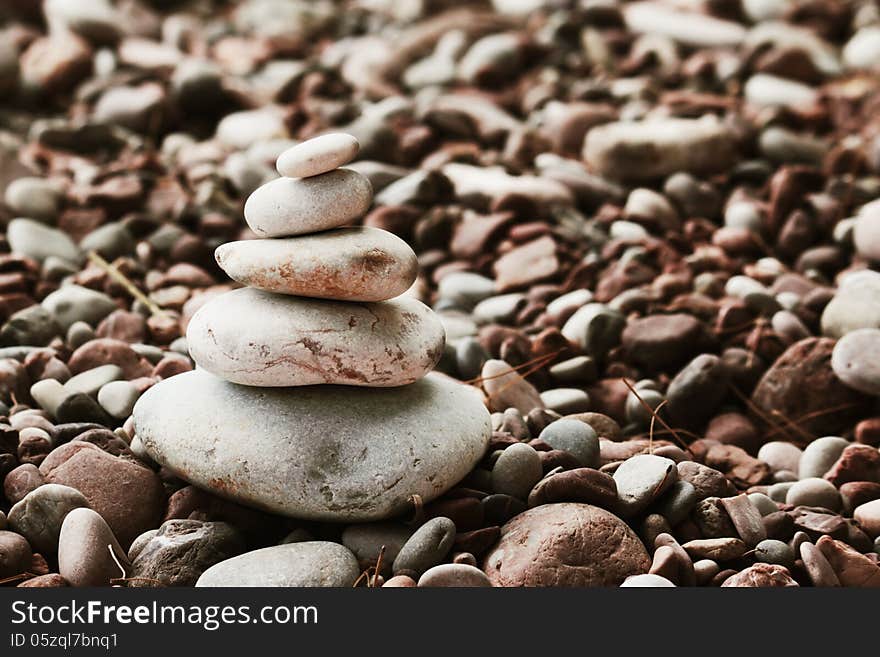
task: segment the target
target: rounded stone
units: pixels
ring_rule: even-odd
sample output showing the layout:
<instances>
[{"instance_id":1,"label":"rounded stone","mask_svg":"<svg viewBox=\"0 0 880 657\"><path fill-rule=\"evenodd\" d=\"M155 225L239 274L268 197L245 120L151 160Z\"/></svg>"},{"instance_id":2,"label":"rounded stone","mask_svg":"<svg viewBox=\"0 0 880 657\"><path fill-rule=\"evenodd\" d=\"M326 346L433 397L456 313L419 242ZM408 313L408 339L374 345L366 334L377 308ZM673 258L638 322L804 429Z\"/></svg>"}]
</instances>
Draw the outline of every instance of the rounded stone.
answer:
<instances>
[{"instance_id":1,"label":"rounded stone","mask_svg":"<svg viewBox=\"0 0 880 657\"><path fill-rule=\"evenodd\" d=\"M668 579L660 575L644 573L646 574L631 575L619 586L622 588L651 588L674 587L676 586Z\"/></svg>"},{"instance_id":2,"label":"rounded stone","mask_svg":"<svg viewBox=\"0 0 880 657\"><path fill-rule=\"evenodd\" d=\"M765 539L758 543L755 549L755 560L761 562L771 564L776 564L791 568L794 566L795 556L791 547L786 543L782 541L771 539Z\"/></svg>"},{"instance_id":3,"label":"rounded stone","mask_svg":"<svg viewBox=\"0 0 880 657\"><path fill-rule=\"evenodd\" d=\"M800 479L813 478L822 478L836 462L845 449L850 443L841 437L833 436L826 436L815 440L808 444L802 453L797 472Z\"/></svg>"},{"instance_id":4,"label":"rounded stone","mask_svg":"<svg viewBox=\"0 0 880 657\"><path fill-rule=\"evenodd\" d=\"M0 328L0 344L8 346L14 345L37 346L46 345L61 332L60 327L49 312L40 305L33 305L13 313Z\"/></svg>"},{"instance_id":5,"label":"rounded stone","mask_svg":"<svg viewBox=\"0 0 880 657\"><path fill-rule=\"evenodd\" d=\"M704 350L710 341L703 323L697 318L684 313L649 315L639 318L630 319L621 335L621 343L630 361L634 364L651 371L678 368L694 355Z\"/></svg>"},{"instance_id":6,"label":"rounded stone","mask_svg":"<svg viewBox=\"0 0 880 657\"><path fill-rule=\"evenodd\" d=\"M757 456L758 459L767 463L774 472L783 471L797 472L803 451L798 447L791 443L780 441L771 441L763 445L759 450Z\"/></svg>"},{"instance_id":7,"label":"rounded stone","mask_svg":"<svg viewBox=\"0 0 880 657\"><path fill-rule=\"evenodd\" d=\"M12 252L28 256L41 263L47 259L53 256L69 262L79 264L83 259L82 251L65 232L48 226L28 218L14 218L7 226L6 235Z\"/></svg>"},{"instance_id":8,"label":"rounded stone","mask_svg":"<svg viewBox=\"0 0 880 657\"><path fill-rule=\"evenodd\" d=\"M765 494L756 492L748 494L749 499L753 505L763 517L779 511L778 504Z\"/></svg>"},{"instance_id":9,"label":"rounded stone","mask_svg":"<svg viewBox=\"0 0 880 657\"><path fill-rule=\"evenodd\" d=\"M236 241L223 244L216 249L215 258L222 269L233 279L248 286L272 292L301 296L352 301L382 301L403 294L414 282L418 273L417 258L411 247L396 235L380 229L368 227L354 227L331 230L312 235L281 239Z\"/></svg>"},{"instance_id":10,"label":"rounded stone","mask_svg":"<svg viewBox=\"0 0 880 657\"><path fill-rule=\"evenodd\" d=\"M0 529L0 579L16 576L26 572L30 568L32 555L31 548L27 540L21 534Z\"/></svg>"},{"instance_id":11,"label":"rounded stone","mask_svg":"<svg viewBox=\"0 0 880 657\"><path fill-rule=\"evenodd\" d=\"M740 558L749 550L747 546L740 538L725 537L690 540L682 545L683 549L689 554L694 561L701 559L710 559L716 561L728 561Z\"/></svg>"},{"instance_id":12,"label":"rounded stone","mask_svg":"<svg viewBox=\"0 0 880 657\"><path fill-rule=\"evenodd\" d=\"M789 489L794 485L795 481L783 481L771 485L767 487L767 496L774 502L780 504L785 503L786 497Z\"/></svg>"},{"instance_id":13,"label":"rounded stone","mask_svg":"<svg viewBox=\"0 0 880 657\"><path fill-rule=\"evenodd\" d=\"M370 303L353 303L278 295L250 288L243 288L214 297L194 315L188 326L187 341L192 357L199 366L228 381L251 386L271 387L325 384L378 387L401 386L418 380L433 369L443 352L445 333L442 325L430 309L416 299L404 296L389 301Z\"/></svg>"},{"instance_id":14,"label":"rounded stone","mask_svg":"<svg viewBox=\"0 0 880 657\"><path fill-rule=\"evenodd\" d=\"M566 321L561 330L564 337L581 347L588 355L598 359L604 358L610 349L618 345L626 323L625 317L619 312L599 303L588 303L580 308Z\"/></svg>"},{"instance_id":15,"label":"rounded stone","mask_svg":"<svg viewBox=\"0 0 880 657\"><path fill-rule=\"evenodd\" d=\"M697 491L693 484L683 480L678 480L673 483L660 501L656 511L664 517L671 526L675 526L685 519L699 500Z\"/></svg>"},{"instance_id":16,"label":"rounded stone","mask_svg":"<svg viewBox=\"0 0 880 657\"><path fill-rule=\"evenodd\" d=\"M757 563L731 576L724 580L722 587L741 587L754 588L777 587L795 587L799 586L796 581L792 579L787 568L776 564Z\"/></svg>"},{"instance_id":17,"label":"rounded stone","mask_svg":"<svg viewBox=\"0 0 880 657\"><path fill-rule=\"evenodd\" d=\"M320 386L291 389L254 388L227 383L200 369L168 378L149 389L138 401L133 414L136 432L151 457L186 480L226 498L280 514L329 521L367 521L387 518L406 511L415 493L427 503L460 481L483 456L491 431L490 417L476 391L442 375L432 374L409 386L385 389Z\"/></svg>"},{"instance_id":18,"label":"rounded stone","mask_svg":"<svg viewBox=\"0 0 880 657\"><path fill-rule=\"evenodd\" d=\"M589 395L584 391L578 388L554 388L543 391L539 394L544 407L562 415L573 414L581 412L586 412L590 407L590 402Z\"/></svg>"},{"instance_id":19,"label":"rounded stone","mask_svg":"<svg viewBox=\"0 0 880 657\"><path fill-rule=\"evenodd\" d=\"M535 408L544 409L544 404L537 389L504 360L490 359L485 362L481 371L482 384L488 398L488 403L490 410L502 412L509 408L515 408L521 415L525 416Z\"/></svg>"},{"instance_id":20,"label":"rounded stone","mask_svg":"<svg viewBox=\"0 0 880 657\"><path fill-rule=\"evenodd\" d=\"M855 219L853 227L853 243L858 254L871 261L880 261L880 204L872 203L864 208Z\"/></svg>"},{"instance_id":21,"label":"rounded stone","mask_svg":"<svg viewBox=\"0 0 880 657\"><path fill-rule=\"evenodd\" d=\"M592 468L585 467L566 470L547 475L536 484L528 495L528 506L533 507L555 502L580 502L609 509L615 508L617 497L616 485L613 478L608 474Z\"/></svg>"},{"instance_id":22,"label":"rounded stone","mask_svg":"<svg viewBox=\"0 0 880 657\"><path fill-rule=\"evenodd\" d=\"M876 396L880 395L880 329L866 328L852 331L840 338L834 347L831 359L831 367L838 378L846 385L863 393Z\"/></svg>"},{"instance_id":23,"label":"rounded stone","mask_svg":"<svg viewBox=\"0 0 880 657\"><path fill-rule=\"evenodd\" d=\"M621 514L625 517L638 514L659 497L678 479L678 472L675 462L670 459L650 454L638 454L624 461L615 471L613 475L617 488Z\"/></svg>"},{"instance_id":24,"label":"rounded stone","mask_svg":"<svg viewBox=\"0 0 880 657\"><path fill-rule=\"evenodd\" d=\"M406 575L398 575L390 578L381 586L391 588L413 588L417 586L417 582L412 578Z\"/></svg>"},{"instance_id":25,"label":"rounded stone","mask_svg":"<svg viewBox=\"0 0 880 657\"><path fill-rule=\"evenodd\" d=\"M458 563L436 565L423 573L418 582L418 587L492 587L491 582L484 572L472 565Z\"/></svg>"},{"instance_id":26,"label":"rounded stone","mask_svg":"<svg viewBox=\"0 0 880 657\"><path fill-rule=\"evenodd\" d=\"M472 313L473 318L480 324L489 324L494 323L509 324L514 322L517 314L527 302L526 295L516 292L492 296L482 300L474 306Z\"/></svg>"},{"instance_id":27,"label":"rounded stone","mask_svg":"<svg viewBox=\"0 0 880 657\"><path fill-rule=\"evenodd\" d=\"M492 469L492 486L495 493L506 494L523 500L527 499L529 493L535 484L541 479L543 472L540 457L535 449L526 443L514 443L502 451Z\"/></svg>"},{"instance_id":28,"label":"rounded stone","mask_svg":"<svg viewBox=\"0 0 880 657\"><path fill-rule=\"evenodd\" d=\"M597 434L589 424L576 420L563 418L548 425L539 435L539 439L556 449L568 452L574 455L584 467L597 467L599 458L599 442Z\"/></svg>"},{"instance_id":29,"label":"rounded stone","mask_svg":"<svg viewBox=\"0 0 880 657\"><path fill-rule=\"evenodd\" d=\"M341 226L365 214L372 202L372 188L368 179L352 170L338 169L320 175L307 178L279 178L261 186L248 197L244 209L244 217L250 229L260 237L279 237L311 233Z\"/></svg>"},{"instance_id":30,"label":"rounded stone","mask_svg":"<svg viewBox=\"0 0 880 657\"><path fill-rule=\"evenodd\" d=\"M138 387L128 381L113 381L102 386L98 392L97 398L100 405L108 414L117 419L124 419L129 416L140 394Z\"/></svg>"},{"instance_id":31,"label":"rounded stone","mask_svg":"<svg viewBox=\"0 0 880 657\"><path fill-rule=\"evenodd\" d=\"M43 478L36 465L32 463L22 463L8 472L3 480L3 493L8 501L13 505L20 501L31 492L45 483ZM0 529L5 529L5 526L0 526Z\"/></svg>"},{"instance_id":32,"label":"rounded stone","mask_svg":"<svg viewBox=\"0 0 880 657\"><path fill-rule=\"evenodd\" d=\"M724 497L736 495L736 489L723 473L713 468L694 461L683 461L677 465L678 478L692 484L697 492L698 499L702 500L708 497Z\"/></svg>"},{"instance_id":33,"label":"rounded stone","mask_svg":"<svg viewBox=\"0 0 880 657\"><path fill-rule=\"evenodd\" d=\"M110 261L133 253L135 249L135 242L128 228L120 222L112 222L96 229L83 237L78 245L86 253L94 251Z\"/></svg>"},{"instance_id":34,"label":"rounded stone","mask_svg":"<svg viewBox=\"0 0 880 657\"><path fill-rule=\"evenodd\" d=\"M832 369L831 362L835 341L827 338L806 338L788 347L765 372L752 393L753 413L757 416L766 415L791 418L796 418L802 430L815 435L834 435L851 429L855 422L870 412L871 398L847 386L839 380ZM832 414L826 411L830 408L836 409Z\"/></svg>"},{"instance_id":35,"label":"rounded stone","mask_svg":"<svg viewBox=\"0 0 880 657\"><path fill-rule=\"evenodd\" d=\"M725 366L719 357L712 354L700 354L688 363L672 380L667 388L668 410L672 417L685 426L700 425L710 419L728 392L729 375Z\"/></svg>"},{"instance_id":36,"label":"rounded stone","mask_svg":"<svg viewBox=\"0 0 880 657\"><path fill-rule=\"evenodd\" d=\"M76 322L83 321L90 325L94 326L112 312L119 308L112 298L100 292L77 285L69 284L62 287L46 296L42 302L42 307L52 314L62 329L66 331Z\"/></svg>"},{"instance_id":37,"label":"rounded stone","mask_svg":"<svg viewBox=\"0 0 880 657\"><path fill-rule=\"evenodd\" d=\"M68 394L83 393L94 396L106 384L119 379L123 377L123 371L119 366L112 364L107 364L86 370L77 374L64 383L64 387Z\"/></svg>"},{"instance_id":38,"label":"rounded stone","mask_svg":"<svg viewBox=\"0 0 880 657\"><path fill-rule=\"evenodd\" d=\"M357 560L350 550L337 543L321 541L307 541L267 547L249 552L220 562L207 569L196 582L196 587L351 587L360 573Z\"/></svg>"},{"instance_id":39,"label":"rounded stone","mask_svg":"<svg viewBox=\"0 0 880 657\"><path fill-rule=\"evenodd\" d=\"M66 517L60 531L58 554L59 573L73 587L99 586L111 586L113 579L126 577L130 566L127 556L105 520L96 512L87 508L73 509ZM125 571L121 571L117 561L121 564ZM110 553L111 548L116 560Z\"/></svg>"},{"instance_id":40,"label":"rounded stone","mask_svg":"<svg viewBox=\"0 0 880 657\"><path fill-rule=\"evenodd\" d=\"M340 539L343 545L352 551L357 558L362 570L375 565L382 549L382 574L388 576L391 572L391 565L403 546L409 539L413 533L412 529L401 523L393 522L381 522L350 525L343 530Z\"/></svg>"},{"instance_id":41,"label":"rounded stone","mask_svg":"<svg viewBox=\"0 0 880 657\"><path fill-rule=\"evenodd\" d=\"M24 176L10 182L5 191L4 196L5 203L17 215L30 218L45 223L53 223L58 213L63 198L57 187L52 181L37 177Z\"/></svg>"},{"instance_id":42,"label":"rounded stone","mask_svg":"<svg viewBox=\"0 0 880 657\"><path fill-rule=\"evenodd\" d=\"M868 24L855 31L842 50L842 57L844 62L848 67L853 68L876 69L880 60L880 27L876 24Z\"/></svg>"},{"instance_id":43,"label":"rounded stone","mask_svg":"<svg viewBox=\"0 0 880 657\"><path fill-rule=\"evenodd\" d=\"M355 158L359 149L358 140L352 135L345 133L329 133L308 140L287 149L277 158L276 167L280 175L287 177L298 178L310 177L331 171L346 164Z\"/></svg>"},{"instance_id":44,"label":"rounded stone","mask_svg":"<svg viewBox=\"0 0 880 657\"><path fill-rule=\"evenodd\" d=\"M148 530L135 539L130 546L127 554L130 561L134 561L143 549L159 531L158 527L157 529Z\"/></svg>"},{"instance_id":45,"label":"rounded stone","mask_svg":"<svg viewBox=\"0 0 880 657\"><path fill-rule=\"evenodd\" d=\"M483 366L490 357L490 355L476 337L466 336L457 340L454 345L456 366L459 377L463 380L468 381L478 377Z\"/></svg>"},{"instance_id":46,"label":"rounded stone","mask_svg":"<svg viewBox=\"0 0 880 657\"><path fill-rule=\"evenodd\" d=\"M834 511L841 510L842 500L838 491L833 484L824 479L810 477L796 482L787 490L785 503L794 506L803 506L820 507Z\"/></svg>"},{"instance_id":47,"label":"rounded stone","mask_svg":"<svg viewBox=\"0 0 880 657\"><path fill-rule=\"evenodd\" d=\"M645 406L645 404L655 411L667 399L663 393L647 388L638 391L638 396L632 392L627 395L624 406L624 414L627 422L639 427L646 428L650 426L651 421L654 416Z\"/></svg>"},{"instance_id":48,"label":"rounded stone","mask_svg":"<svg viewBox=\"0 0 880 657\"><path fill-rule=\"evenodd\" d=\"M880 277L880 272L869 270L862 270L848 274L842 278L836 293L823 310L821 320L822 333L828 337L839 338L852 331L863 328L880 328Z\"/></svg>"},{"instance_id":49,"label":"rounded stone","mask_svg":"<svg viewBox=\"0 0 880 657\"><path fill-rule=\"evenodd\" d=\"M853 513L853 517L860 525L862 529L872 537L880 537L880 499L876 499L862 504L854 509Z\"/></svg>"},{"instance_id":50,"label":"rounded stone","mask_svg":"<svg viewBox=\"0 0 880 657\"><path fill-rule=\"evenodd\" d=\"M519 514L503 526L500 541L485 558L483 569L494 586L619 586L628 576L647 573L650 567L650 560L643 544L632 530L616 516L595 506L575 503L559 503L539 506Z\"/></svg>"},{"instance_id":51,"label":"rounded stone","mask_svg":"<svg viewBox=\"0 0 880 657\"><path fill-rule=\"evenodd\" d=\"M798 550L805 569L810 580L815 587L840 587L840 582L834 570L823 553L812 543L806 540L798 545Z\"/></svg>"},{"instance_id":52,"label":"rounded stone","mask_svg":"<svg viewBox=\"0 0 880 657\"><path fill-rule=\"evenodd\" d=\"M135 538L147 530L157 526L165 508L166 498L164 487L158 475L135 459L115 456L88 442L74 441L55 449L41 464L40 469L48 482L72 487L81 492L89 506L103 517L123 546L127 548Z\"/></svg>"},{"instance_id":53,"label":"rounded stone","mask_svg":"<svg viewBox=\"0 0 880 657\"><path fill-rule=\"evenodd\" d=\"M693 563L696 578L698 585L705 586L716 575L720 572L720 567L716 562L709 559L701 559Z\"/></svg>"},{"instance_id":54,"label":"rounded stone","mask_svg":"<svg viewBox=\"0 0 880 657\"><path fill-rule=\"evenodd\" d=\"M584 141L582 159L604 176L617 179L637 179L642 180L662 177L678 172L702 173L721 170L735 160L737 147L733 131L714 116L705 115L699 119L670 118L653 120L612 122L590 129Z\"/></svg>"},{"instance_id":55,"label":"rounded stone","mask_svg":"<svg viewBox=\"0 0 880 657\"><path fill-rule=\"evenodd\" d=\"M598 368L595 360L588 356L577 356L557 363L549 367L548 371L555 381L559 383L585 386L595 382L598 377Z\"/></svg>"},{"instance_id":56,"label":"rounded stone","mask_svg":"<svg viewBox=\"0 0 880 657\"><path fill-rule=\"evenodd\" d=\"M269 105L253 109L243 110L229 113L217 122L215 134L217 141L234 149L243 150L256 143L286 138L288 134L282 111L276 106Z\"/></svg>"},{"instance_id":57,"label":"rounded stone","mask_svg":"<svg viewBox=\"0 0 880 657\"><path fill-rule=\"evenodd\" d=\"M456 527L452 520L441 516L429 520L417 529L401 548L393 563L392 570L395 575L404 574L418 576L437 564L444 559L452 547L456 533Z\"/></svg>"},{"instance_id":58,"label":"rounded stone","mask_svg":"<svg viewBox=\"0 0 880 657\"><path fill-rule=\"evenodd\" d=\"M450 301L463 308L469 309L495 294L496 284L494 280L473 272L463 271L454 271L447 274L439 281L437 293L438 298Z\"/></svg>"},{"instance_id":59,"label":"rounded stone","mask_svg":"<svg viewBox=\"0 0 880 657\"><path fill-rule=\"evenodd\" d=\"M26 538L35 550L45 555L51 555L57 552L60 532L64 519L68 513L77 508L89 506L87 499L82 493L71 487L58 484L45 484L32 491L13 506L8 515L9 526Z\"/></svg>"}]
</instances>

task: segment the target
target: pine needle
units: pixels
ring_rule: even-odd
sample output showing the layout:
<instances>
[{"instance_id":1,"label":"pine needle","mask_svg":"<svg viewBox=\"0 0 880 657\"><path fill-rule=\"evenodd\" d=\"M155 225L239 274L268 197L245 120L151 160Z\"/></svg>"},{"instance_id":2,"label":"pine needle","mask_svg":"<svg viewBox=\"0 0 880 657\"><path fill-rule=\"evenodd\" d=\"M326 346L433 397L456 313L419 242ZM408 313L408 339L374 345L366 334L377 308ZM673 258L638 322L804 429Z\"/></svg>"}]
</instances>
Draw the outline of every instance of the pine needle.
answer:
<instances>
[{"instance_id":1,"label":"pine needle","mask_svg":"<svg viewBox=\"0 0 880 657\"><path fill-rule=\"evenodd\" d=\"M128 277L127 277L112 264L108 262L95 251L90 251L87 258L106 273L115 281L121 285L137 300L146 306L154 316L164 315L165 311L134 285Z\"/></svg>"},{"instance_id":2,"label":"pine needle","mask_svg":"<svg viewBox=\"0 0 880 657\"><path fill-rule=\"evenodd\" d=\"M663 418L659 416L655 409L650 406L638 393L634 387L627 381L625 377L622 377L621 380L645 409L665 427L682 448L690 454L693 454L686 442L682 439L677 431L667 424ZM660 406L658 405L658 410Z\"/></svg>"}]
</instances>

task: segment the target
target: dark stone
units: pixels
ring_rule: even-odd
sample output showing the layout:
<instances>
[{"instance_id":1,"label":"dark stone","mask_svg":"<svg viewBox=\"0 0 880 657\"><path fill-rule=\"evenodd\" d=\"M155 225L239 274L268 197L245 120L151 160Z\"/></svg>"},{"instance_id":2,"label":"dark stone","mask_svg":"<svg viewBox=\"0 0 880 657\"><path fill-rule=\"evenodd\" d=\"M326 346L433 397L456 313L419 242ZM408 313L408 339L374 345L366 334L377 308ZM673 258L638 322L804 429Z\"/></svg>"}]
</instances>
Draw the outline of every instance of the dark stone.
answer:
<instances>
[{"instance_id":1,"label":"dark stone","mask_svg":"<svg viewBox=\"0 0 880 657\"><path fill-rule=\"evenodd\" d=\"M244 552L246 547L243 539L237 530L229 524L220 522L204 522L196 520L170 520L163 523L154 537L142 548L132 564L130 576L132 585L140 587L161 586L193 586L204 571L212 565Z\"/></svg>"}]
</instances>

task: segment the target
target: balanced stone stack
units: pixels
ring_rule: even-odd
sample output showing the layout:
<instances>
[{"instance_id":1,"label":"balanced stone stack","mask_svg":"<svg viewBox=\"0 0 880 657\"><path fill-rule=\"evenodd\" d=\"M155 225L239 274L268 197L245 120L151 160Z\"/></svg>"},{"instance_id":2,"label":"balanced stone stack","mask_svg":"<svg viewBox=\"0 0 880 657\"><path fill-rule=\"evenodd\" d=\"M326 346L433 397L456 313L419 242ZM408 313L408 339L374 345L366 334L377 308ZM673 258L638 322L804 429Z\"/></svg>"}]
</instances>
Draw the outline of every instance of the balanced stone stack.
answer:
<instances>
[{"instance_id":1,"label":"balanced stone stack","mask_svg":"<svg viewBox=\"0 0 880 657\"><path fill-rule=\"evenodd\" d=\"M217 261L230 277L247 286L212 298L193 316L187 331L188 346L198 369L163 381L144 394L133 411L136 432L150 456L190 483L250 506L297 518L346 522L385 519L408 511L415 495L428 502L461 480L484 454L490 433L490 418L477 391L431 370L444 350L445 333L432 310L405 293L417 278L417 257L406 243L389 232L369 227L340 227L364 215L372 201L370 181L351 169L340 168L356 155L359 143L346 133L321 136L293 147L277 158L277 169L282 176L258 188L245 203L245 220L258 239L226 243L216 250Z\"/></svg>"}]
</instances>

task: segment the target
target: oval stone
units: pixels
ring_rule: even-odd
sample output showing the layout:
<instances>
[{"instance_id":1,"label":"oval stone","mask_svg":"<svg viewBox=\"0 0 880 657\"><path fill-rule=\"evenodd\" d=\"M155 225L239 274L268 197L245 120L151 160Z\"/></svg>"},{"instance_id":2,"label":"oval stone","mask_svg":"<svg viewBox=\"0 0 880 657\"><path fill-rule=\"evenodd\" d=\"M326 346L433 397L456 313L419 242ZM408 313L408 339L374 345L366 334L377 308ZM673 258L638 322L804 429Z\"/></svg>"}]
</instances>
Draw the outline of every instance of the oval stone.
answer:
<instances>
[{"instance_id":1,"label":"oval stone","mask_svg":"<svg viewBox=\"0 0 880 657\"><path fill-rule=\"evenodd\" d=\"M114 578L127 577L130 566L127 556L108 524L98 513L88 508L78 508L71 511L65 518L61 528L58 549L59 574L72 586L78 587L112 586ZM120 564L125 571L120 570Z\"/></svg>"},{"instance_id":2,"label":"oval stone","mask_svg":"<svg viewBox=\"0 0 880 657\"><path fill-rule=\"evenodd\" d=\"M490 417L476 391L440 374L431 374L410 386L388 389L319 386L290 389L255 388L231 384L199 369L163 380L143 394L133 412L135 430L151 457L189 482L237 502L284 515L325 521L365 521L385 519L407 511L414 493L428 503L460 481L483 456L491 431Z\"/></svg>"},{"instance_id":3,"label":"oval stone","mask_svg":"<svg viewBox=\"0 0 880 657\"><path fill-rule=\"evenodd\" d=\"M437 565L426 571L418 580L418 587L452 587L456 588L469 587L491 587L492 585L485 573L473 566L465 564L454 563Z\"/></svg>"},{"instance_id":4,"label":"oval stone","mask_svg":"<svg viewBox=\"0 0 880 657\"><path fill-rule=\"evenodd\" d=\"M320 175L307 178L279 178L262 185L249 196L244 206L244 217L249 227L260 237L278 237L311 233L341 226L366 213L372 201L372 187L368 179L353 170L338 169Z\"/></svg>"},{"instance_id":5,"label":"oval stone","mask_svg":"<svg viewBox=\"0 0 880 657\"><path fill-rule=\"evenodd\" d=\"M313 138L291 147L283 152L276 161L276 168L282 176L298 178L310 177L333 170L348 163L357 155L359 148L359 141L353 136L346 133L330 133Z\"/></svg>"},{"instance_id":6,"label":"oval stone","mask_svg":"<svg viewBox=\"0 0 880 657\"><path fill-rule=\"evenodd\" d=\"M558 503L539 506L519 514L503 526L500 540L484 561L483 568L493 586L618 586L629 576L649 572L650 560L643 544L633 531L618 517L595 506L573 503Z\"/></svg>"},{"instance_id":7,"label":"oval stone","mask_svg":"<svg viewBox=\"0 0 880 657\"><path fill-rule=\"evenodd\" d=\"M433 369L443 352L445 335L442 325L429 308L411 297L403 296L388 301L372 303L354 303L284 296L250 288L243 288L214 297L193 316L187 331L187 340L191 355L198 365L229 381L246 385L268 387L331 384L377 387L399 386L414 382Z\"/></svg>"},{"instance_id":8,"label":"oval stone","mask_svg":"<svg viewBox=\"0 0 880 657\"><path fill-rule=\"evenodd\" d=\"M880 394L880 365L878 365L878 356L880 356L880 329L865 328L852 331L840 338L833 348L831 359L831 366L836 376L846 385L863 393L876 396Z\"/></svg>"},{"instance_id":9,"label":"oval stone","mask_svg":"<svg viewBox=\"0 0 880 657\"><path fill-rule=\"evenodd\" d=\"M417 256L406 242L390 232L370 227L352 227L332 230L312 235L281 239L250 240L225 243L216 249L215 258L222 269L233 279L245 285L272 292L309 297L354 301L382 301L401 295L412 285L418 274Z\"/></svg>"},{"instance_id":10,"label":"oval stone","mask_svg":"<svg viewBox=\"0 0 880 657\"><path fill-rule=\"evenodd\" d=\"M226 560L209 567L199 578L195 587L351 587L360 573L356 558L348 549L337 543L321 541L310 541L273 546L256 550Z\"/></svg>"}]
</instances>

